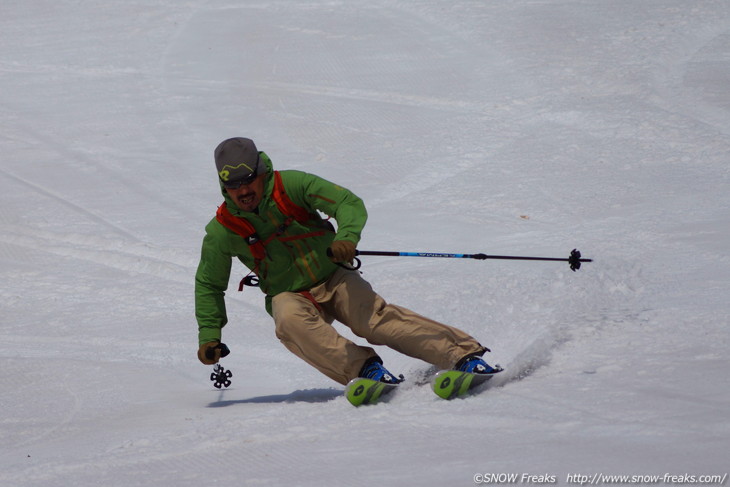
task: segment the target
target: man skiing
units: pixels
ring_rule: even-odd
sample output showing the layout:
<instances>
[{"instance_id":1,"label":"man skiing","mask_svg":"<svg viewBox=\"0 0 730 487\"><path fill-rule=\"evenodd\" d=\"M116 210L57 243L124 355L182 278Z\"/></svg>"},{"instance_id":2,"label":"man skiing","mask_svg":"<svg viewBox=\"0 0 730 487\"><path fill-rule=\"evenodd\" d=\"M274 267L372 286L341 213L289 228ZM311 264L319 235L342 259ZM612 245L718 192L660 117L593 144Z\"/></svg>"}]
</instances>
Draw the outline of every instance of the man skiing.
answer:
<instances>
[{"instance_id":1,"label":"man skiing","mask_svg":"<svg viewBox=\"0 0 730 487\"><path fill-rule=\"evenodd\" d=\"M314 175L294 170L274 171L271 161L250 139L238 137L222 141L213 152L219 180L225 201L207 227L195 280L195 301L199 335L198 359L206 366L217 363L226 347L221 341L221 332L227 321L224 294L229 281L233 257L237 258L255 274L261 289L266 295L266 309L274 319L276 335L286 348L330 378L344 385L357 376L390 383L403 381L388 371L373 348L356 344L339 334L331 324L335 320L347 326L358 336L375 345L383 345L442 368L487 374L495 370L480 357L489 350L461 330L436 322L397 305L386 303L356 271L344 265L353 261L367 215L363 201L350 191ZM335 219L337 230L319 215L318 211Z\"/></svg>"}]
</instances>

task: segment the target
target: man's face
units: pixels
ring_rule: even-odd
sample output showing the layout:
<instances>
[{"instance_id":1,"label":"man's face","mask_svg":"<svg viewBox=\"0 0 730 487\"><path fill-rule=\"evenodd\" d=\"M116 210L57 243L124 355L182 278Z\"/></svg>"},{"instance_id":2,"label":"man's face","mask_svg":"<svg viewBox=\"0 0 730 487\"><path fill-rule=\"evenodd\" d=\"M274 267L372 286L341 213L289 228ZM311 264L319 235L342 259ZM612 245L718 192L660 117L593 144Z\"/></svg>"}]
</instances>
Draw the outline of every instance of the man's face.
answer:
<instances>
[{"instance_id":1,"label":"man's face","mask_svg":"<svg viewBox=\"0 0 730 487\"><path fill-rule=\"evenodd\" d=\"M238 207L242 210L248 212L252 212L257 208L263 197L264 185L266 177L266 172L258 175L254 181L247 185L242 185L238 188L225 188L225 190Z\"/></svg>"}]
</instances>

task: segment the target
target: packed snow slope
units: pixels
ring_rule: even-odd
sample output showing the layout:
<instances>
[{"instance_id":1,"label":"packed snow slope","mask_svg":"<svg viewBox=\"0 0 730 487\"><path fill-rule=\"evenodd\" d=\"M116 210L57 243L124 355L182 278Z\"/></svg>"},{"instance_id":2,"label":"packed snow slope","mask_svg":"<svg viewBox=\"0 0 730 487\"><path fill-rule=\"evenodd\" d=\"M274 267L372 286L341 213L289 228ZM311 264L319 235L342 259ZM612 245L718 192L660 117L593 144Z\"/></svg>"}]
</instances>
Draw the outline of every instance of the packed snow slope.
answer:
<instances>
[{"instance_id":1,"label":"packed snow slope","mask_svg":"<svg viewBox=\"0 0 730 487\"><path fill-rule=\"evenodd\" d=\"M529 473L567 486L569 474L710 475L727 473L730 429L729 345L730 231L730 3L724 0L600 1L581 0L239 1L2 0L0 18L0 486L160 486L243 485L444 486L473 485L479 473ZM493 350L487 359L507 369L478 395L446 403L420 384L432 371L429 365L379 347L389 369L410 379L388 403L356 410L342 398L342 389L286 351L276 339L259 290L234 291L245 269L236 266L227 300L230 320L223 337L233 353L222 362L234 373L232 387L220 392L209 383L210 369L196 361L197 329L193 313L193 278L204 228L221 200L211 155L216 144L230 136L249 136L281 167L310 171L347 187L365 199L370 215L360 249L476 253L564 257L575 247L595 261L573 274L565 263L364 257L363 274L385 298L468 331Z\"/></svg>"}]
</instances>

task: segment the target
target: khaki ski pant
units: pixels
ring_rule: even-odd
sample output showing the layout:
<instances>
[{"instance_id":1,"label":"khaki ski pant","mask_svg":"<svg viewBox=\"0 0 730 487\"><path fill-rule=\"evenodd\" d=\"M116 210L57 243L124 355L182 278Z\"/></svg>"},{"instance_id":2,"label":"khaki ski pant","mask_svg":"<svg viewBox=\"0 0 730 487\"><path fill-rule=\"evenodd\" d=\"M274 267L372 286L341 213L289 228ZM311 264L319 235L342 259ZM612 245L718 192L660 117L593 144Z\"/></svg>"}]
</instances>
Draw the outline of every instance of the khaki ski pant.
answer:
<instances>
[{"instance_id":1,"label":"khaki ski pant","mask_svg":"<svg viewBox=\"0 0 730 487\"><path fill-rule=\"evenodd\" d=\"M327 281L309 290L309 297L301 293L285 292L272 297L272 312L276 328L276 335L290 351L332 379L343 384L356 377L367 360L379 356L372 348L358 345L340 335L332 325L334 319L347 326L358 336L375 345L384 345L412 357L418 358L441 368L452 368L460 359L469 354L483 353L487 350L473 338L460 330L434 321L399 306L386 303L356 271L338 269Z\"/></svg>"}]
</instances>

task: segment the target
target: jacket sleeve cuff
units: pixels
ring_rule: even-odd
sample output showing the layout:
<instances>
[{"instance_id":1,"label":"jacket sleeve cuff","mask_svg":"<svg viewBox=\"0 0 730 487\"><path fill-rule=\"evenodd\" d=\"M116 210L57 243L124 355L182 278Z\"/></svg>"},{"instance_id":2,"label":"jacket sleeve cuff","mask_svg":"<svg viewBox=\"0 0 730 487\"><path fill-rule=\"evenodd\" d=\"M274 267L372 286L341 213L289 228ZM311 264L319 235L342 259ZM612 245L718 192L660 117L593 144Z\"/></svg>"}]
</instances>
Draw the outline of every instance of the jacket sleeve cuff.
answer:
<instances>
[{"instance_id":1,"label":"jacket sleeve cuff","mask_svg":"<svg viewBox=\"0 0 730 487\"><path fill-rule=\"evenodd\" d=\"M204 328L199 330L199 345L210 342L218 341L219 343L221 340L221 329Z\"/></svg>"}]
</instances>

